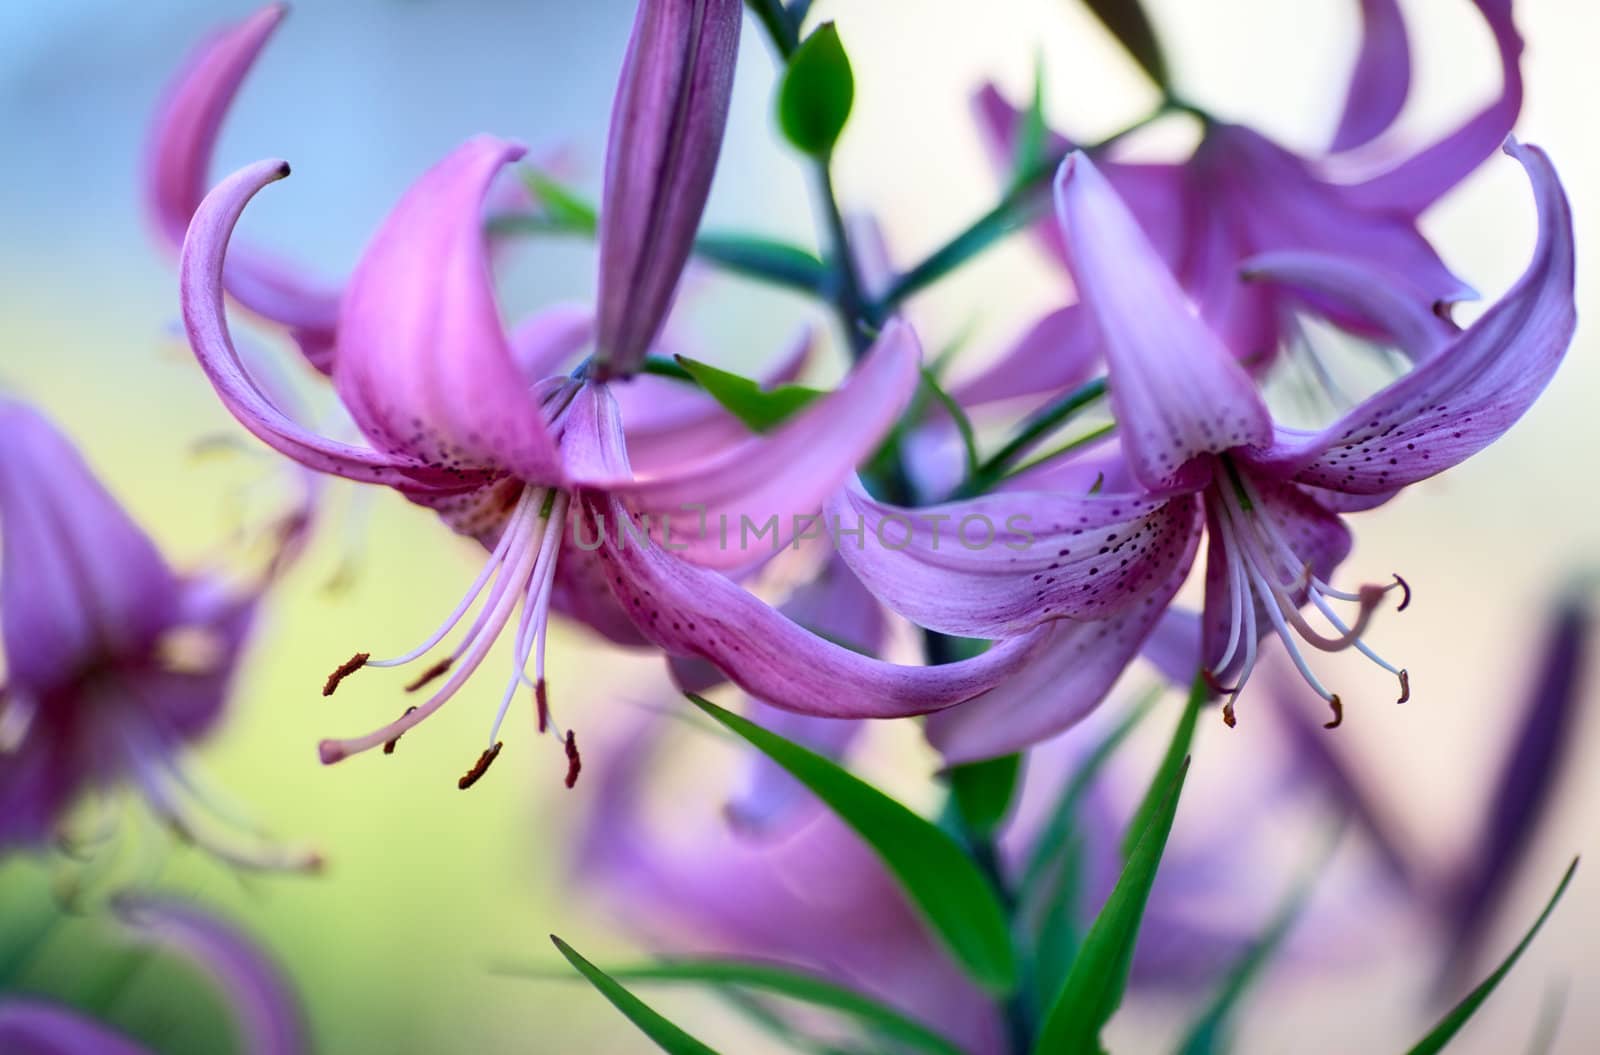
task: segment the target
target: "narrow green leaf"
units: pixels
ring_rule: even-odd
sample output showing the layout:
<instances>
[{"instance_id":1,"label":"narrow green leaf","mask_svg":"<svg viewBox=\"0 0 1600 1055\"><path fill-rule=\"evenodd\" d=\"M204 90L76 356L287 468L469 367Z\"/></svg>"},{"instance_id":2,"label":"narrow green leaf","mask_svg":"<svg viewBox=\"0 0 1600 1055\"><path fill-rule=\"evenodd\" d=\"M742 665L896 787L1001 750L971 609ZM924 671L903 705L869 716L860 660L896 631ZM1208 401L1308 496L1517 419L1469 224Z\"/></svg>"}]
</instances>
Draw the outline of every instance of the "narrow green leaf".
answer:
<instances>
[{"instance_id":1,"label":"narrow green leaf","mask_svg":"<svg viewBox=\"0 0 1600 1055\"><path fill-rule=\"evenodd\" d=\"M827 290L830 277L829 269L814 253L786 243L760 236L734 233L704 232L695 239L694 250L699 257L731 272L769 283L815 294L822 294Z\"/></svg>"},{"instance_id":2,"label":"narrow green leaf","mask_svg":"<svg viewBox=\"0 0 1600 1055\"><path fill-rule=\"evenodd\" d=\"M1082 0L1085 4L1135 60L1158 87L1165 93L1170 85L1168 66L1151 22L1140 0Z\"/></svg>"},{"instance_id":3,"label":"narrow green leaf","mask_svg":"<svg viewBox=\"0 0 1600 1055\"><path fill-rule=\"evenodd\" d=\"M779 86L778 101L778 120L784 134L800 151L815 157L825 157L831 152L847 122L853 102L854 82L850 63L833 22L825 22L806 38L791 56Z\"/></svg>"},{"instance_id":4,"label":"narrow green leaf","mask_svg":"<svg viewBox=\"0 0 1600 1055\"><path fill-rule=\"evenodd\" d=\"M1048 129L1043 111L1044 85L1044 68L1043 57L1040 53L1036 58L1036 67L1033 94L1029 109L1025 115L1017 142L1012 175L1013 187L1025 185L1036 178L1036 173L1045 162L1044 153Z\"/></svg>"},{"instance_id":5,"label":"narrow green leaf","mask_svg":"<svg viewBox=\"0 0 1600 1055\"><path fill-rule=\"evenodd\" d=\"M612 970L608 973L615 981L631 983L690 983L741 987L787 998L836 1012L911 1048L934 1055L962 1055L961 1049L932 1029L853 990L806 971L778 965L713 959L683 959Z\"/></svg>"},{"instance_id":6,"label":"narrow green leaf","mask_svg":"<svg viewBox=\"0 0 1600 1055\"><path fill-rule=\"evenodd\" d=\"M680 355L675 360L708 394L753 431L760 433L776 428L821 395L821 391L804 386L788 384L765 390L753 380Z\"/></svg>"},{"instance_id":7,"label":"narrow green leaf","mask_svg":"<svg viewBox=\"0 0 1600 1055\"><path fill-rule=\"evenodd\" d=\"M874 849L935 933L979 985L994 993L1009 993L1017 984L1018 968L1005 914L998 896L971 859L948 833L834 763L692 694L688 697L709 715L745 739L807 787Z\"/></svg>"},{"instance_id":8,"label":"narrow green leaf","mask_svg":"<svg viewBox=\"0 0 1600 1055\"><path fill-rule=\"evenodd\" d=\"M934 373L928 367L923 367L921 373L924 387L949 415L963 442L966 475L971 476L977 473L979 465L975 431L972 423L964 408L942 387Z\"/></svg>"},{"instance_id":9,"label":"narrow green leaf","mask_svg":"<svg viewBox=\"0 0 1600 1055\"><path fill-rule=\"evenodd\" d=\"M1084 939L1066 979L1049 1008L1034 1049L1035 1055L1095 1055L1102 1050L1098 1036L1119 1006L1128 979L1141 922L1174 819L1188 767L1187 756L1172 771L1163 763L1152 786L1157 809L1137 821L1139 834L1116 885Z\"/></svg>"},{"instance_id":10,"label":"narrow green leaf","mask_svg":"<svg viewBox=\"0 0 1600 1055\"><path fill-rule=\"evenodd\" d=\"M598 231L598 215L594 206L560 183L534 168L523 168L521 172L524 183L550 222L559 229L592 235Z\"/></svg>"},{"instance_id":11,"label":"narrow green leaf","mask_svg":"<svg viewBox=\"0 0 1600 1055\"><path fill-rule=\"evenodd\" d=\"M1568 887L1578 866L1578 859L1574 858L1555 891L1532 926L1503 962L1478 986L1440 1020L1424 1039L1410 1049L1408 1055L1430 1055L1442 1051L1487 999L1520 958L1551 914Z\"/></svg>"},{"instance_id":12,"label":"narrow green leaf","mask_svg":"<svg viewBox=\"0 0 1600 1055\"><path fill-rule=\"evenodd\" d=\"M1202 676L1197 676L1192 684L1185 708L1156 776L1132 817L1122 847L1124 860L1130 858L1152 818L1165 807L1167 790L1173 775L1180 767L1185 766L1196 728L1200 709L1211 694Z\"/></svg>"},{"instance_id":13,"label":"narrow green leaf","mask_svg":"<svg viewBox=\"0 0 1600 1055\"><path fill-rule=\"evenodd\" d=\"M618 982L583 957L573 948L557 936L551 934L551 940L566 959L624 1015L659 1047L672 1055L719 1055L716 1051L688 1034L640 1000Z\"/></svg>"},{"instance_id":14,"label":"narrow green leaf","mask_svg":"<svg viewBox=\"0 0 1600 1055\"><path fill-rule=\"evenodd\" d=\"M947 773L953 799L966 831L976 838L989 839L1001 827L1010 809L1020 776L1022 760L1021 755L1014 754L951 768Z\"/></svg>"}]
</instances>

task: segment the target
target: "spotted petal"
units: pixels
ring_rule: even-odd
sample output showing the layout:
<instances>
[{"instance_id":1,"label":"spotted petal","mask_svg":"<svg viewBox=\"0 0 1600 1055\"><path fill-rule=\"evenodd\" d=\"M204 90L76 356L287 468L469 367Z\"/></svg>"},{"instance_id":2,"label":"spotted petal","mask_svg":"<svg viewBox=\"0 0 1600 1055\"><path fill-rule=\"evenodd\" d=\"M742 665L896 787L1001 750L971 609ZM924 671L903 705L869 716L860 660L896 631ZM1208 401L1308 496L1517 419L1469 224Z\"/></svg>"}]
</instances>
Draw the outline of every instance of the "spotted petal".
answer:
<instances>
[{"instance_id":1,"label":"spotted petal","mask_svg":"<svg viewBox=\"0 0 1600 1055\"><path fill-rule=\"evenodd\" d=\"M175 252L181 247L187 229L209 186L208 172L224 120L261 51L289 10L285 3L271 3L245 19L214 34L190 55L162 102L146 149L144 169L145 204L156 232ZM324 373L332 370L340 293L308 278L298 268L253 250L237 250L227 264L224 281L229 294L252 313L288 329L311 364Z\"/></svg>"},{"instance_id":2,"label":"spotted petal","mask_svg":"<svg viewBox=\"0 0 1600 1055\"><path fill-rule=\"evenodd\" d=\"M41 698L99 666L139 659L173 618L178 605L179 583L151 541L99 482L69 441L36 410L15 401L0 402L0 539L4 548L0 569L0 621L11 688Z\"/></svg>"},{"instance_id":3,"label":"spotted petal","mask_svg":"<svg viewBox=\"0 0 1600 1055\"><path fill-rule=\"evenodd\" d=\"M1383 389L1320 433L1282 439L1272 450L1254 458L1261 469L1330 490L1358 494L1379 494L1429 477L1459 463L1494 441L1522 416L1550 380L1568 348L1575 329L1573 238L1570 208L1552 165L1541 150L1512 143L1506 149L1524 165L1532 182L1538 207L1540 233L1531 264L1510 291L1464 332L1400 380Z\"/></svg>"},{"instance_id":4,"label":"spotted petal","mask_svg":"<svg viewBox=\"0 0 1600 1055\"><path fill-rule=\"evenodd\" d=\"M191 347L226 408L254 435L281 453L312 469L363 482L388 484L408 491L458 491L468 483L457 473L426 465L417 459L324 439L292 420L250 375L237 351L225 320L223 275L230 237L247 202L265 186L289 175L288 163L271 159L247 166L220 182L200 204L186 238L180 264L180 294L185 327Z\"/></svg>"},{"instance_id":5,"label":"spotted petal","mask_svg":"<svg viewBox=\"0 0 1600 1055\"><path fill-rule=\"evenodd\" d=\"M341 317L341 349L334 373L335 386L359 428L377 448L449 473L477 470L504 471L530 482L553 483L561 478L558 452L539 405L514 358L496 304L483 219L483 201L500 169L525 153L521 146L483 135L470 140L428 171L403 197L368 248L349 283Z\"/></svg>"},{"instance_id":6,"label":"spotted petal","mask_svg":"<svg viewBox=\"0 0 1600 1055\"><path fill-rule=\"evenodd\" d=\"M611 119L599 234L598 361L610 373L628 374L636 369L666 318L708 196L729 109L742 13L740 0L641 0L624 62Z\"/></svg>"},{"instance_id":7,"label":"spotted petal","mask_svg":"<svg viewBox=\"0 0 1600 1055\"><path fill-rule=\"evenodd\" d=\"M1013 492L918 509L902 508L875 501L853 488L830 502L830 518L862 533L854 538L838 528L839 553L872 592L891 608L920 625L942 633L981 638L1004 638L1055 618L1100 619L1134 607L1143 595L1164 582L1182 560L1198 524L1198 504L1188 496L1165 500L1130 496Z\"/></svg>"},{"instance_id":8,"label":"spotted petal","mask_svg":"<svg viewBox=\"0 0 1600 1055\"><path fill-rule=\"evenodd\" d=\"M1333 152L1346 151L1370 142L1391 126L1403 107L1410 87L1411 61L1405 23L1396 0L1361 0L1361 44L1350 81L1341 118L1330 147Z\"/></svg>"},{"instance_id":9,"label":"spotted petal","mask_svg":"<svg viewBox=\"0 0 1600 1055\"><path fill-rule=\"evenodd\" d=\"M929 717L925 729L928 740L953 765L999 756L1033 745L1071 727L1096 709L1150 636L1187 575L1198 543L1199 531L1193 529L1183 541L1181 558L1163 581L1118 615L1096 621L1057 620L1044 627L1046 637L1033 653L1031 661L1004 682L960 706Z\"/></svg>"},{"instance_id":10,"label":"spotted petal","mask_svg":"<svg viewBox=\"0 0 1600 1055\"><path fill-rule=\"evenodd\" d=\"M1084 154L1078 152L1064 161L1056 180L1056 201L1081 294L1097 318L1108 362L1112 404L1134 474L1148 487L1161 488L1181 477L1200 455L1271 442L1271 422L1251 380L1215 334L1203 323L1117 193Z\"/></svg>"}]
</instances>

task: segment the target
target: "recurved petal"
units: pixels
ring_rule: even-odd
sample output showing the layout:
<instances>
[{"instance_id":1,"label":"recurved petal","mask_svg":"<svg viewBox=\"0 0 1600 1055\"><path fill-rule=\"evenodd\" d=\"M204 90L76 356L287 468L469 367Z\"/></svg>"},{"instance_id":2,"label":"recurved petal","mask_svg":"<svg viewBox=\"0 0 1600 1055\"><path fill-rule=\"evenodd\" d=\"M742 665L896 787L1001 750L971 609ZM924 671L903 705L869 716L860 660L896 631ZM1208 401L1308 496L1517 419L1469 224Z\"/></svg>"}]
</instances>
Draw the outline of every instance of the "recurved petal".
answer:
<instances>
[{"instance_id":1,"label":"recurved petal","mask_svg":"<svg viewBox=\"0 0 1600 1055\"><path fill-rule=\"evenodd\" d=\"M221 990L233 1015L242 1050L252 1055L298 1055L309 1050L306 1027L300 1006L286 979L264 952L233 927L191 905L167 898L124 896L116 901L117 915L141 943L168 949L186 957Z\"/></svg>"},{"instance_id":2,"label":"recurved petal","mask_svg":"<svg viewBox=\"0 0 1600 1055\"><path fill-rule=\"evenodd\" d=\"M144 190L147 211L158 236L176 252L182 245L190 222L209 188L208 174L222 125L240 88L267 41L289 11L285 3L271 3L247 18L214 33L189 56L178 76L166 91L145 151ZM306 277L299 268L252 250L236 250L226 267L225 282L229 294L250 311L289 330L312 365L325 373L331 370L339 307L339 292Z\"/></svg>"},{"instance_id":3,"label":"recurved petal","mask_svg":"<svg viewBox=\"0 0 1600 1055\"><path fill-rule=\"evenodd\" d=\"M1100 340L1094 319L1082 305L1074 304L1050 312L1034 322L996 362L975 377L955 387L951 393L962 406L973 406L995 401L1044 393L1082 384L1092 376L1102 359Z\"/></svg>"},{"instance_id":4,"label":"recurved petal","mask_svg":"<svg viewBox=\"0 0 1600 1055\"><path fill-rule=\"evenodd\" d=\"M1355 494L1376 494L1391 491L1452 467L1493 442L1522 416L1552 377L1570 344L1576 326L1571 211L1552 165L1541 150L1512 143L1505 148L1526 167L1537 201L1540 233L1531 264L1507 294L1459 336L1404 377L1370 397L1324 431L1300 437L1282 437L1272 450L1253 458L1261 469L1318 487Z\"/></svg>"},{"instance_id":5,"label":"recurved petal","mask_svg":"<svg viewBox=\"0 0 1600 1055\"><path fill-rule=\"evenodd\" d=\"M507 472L531 483L554 483L561 479L559 456L542 411L512 353L496 304L483 219L483 201L500 169L524 155L523 147L485 135L470 140L424 174L395 207L366 251L348 286L341 316L341 347L334 373L335 386L359 428L377 448L452 474L480 470Z\"/></svg>"},{"instance_id":6,"label":"recurved petal","mask_svg":"<svg viewBox=\"0 0 1600 1055\"><path fill-rule=\"evenodd\" d=\"M687 259L710 189L730 104L742 11L740 0L641 0L624 62L611 117L599 235L598 362L610 374L628 374L637 368L665 318Z\"/></svg>"},{"instance_id":7,"label":"recurved petal","mask_svg":"<svg viewBox=\"0 0 1600 1055\"><path fill-rule=\"evenodd\" d=\"M1042 635L1036 632L1004 642L975 659L939 666L903 666L879 660L834 643L807 630L718 573L695 566L627 530L630 514L615 498L590 495L585 512L592 522L582 530L593 534L598 526L603 542L598 552L616 597L645 636L671 654L702 657L722 669L733 682L758 699L789 711L831 718L886 718L928 713L969 699L1003 680L1026 661Z\"/></svg>"},{"instance_id":8,"label":"recurved petal","mask_svg":"<svg viewBox=\"0 0 1600 1055\"><path fill-rule=\"evenodd\" d=\"M1459 329L1413 296L1408 296L1392 277L1371 262L1322 252L1283 250L1254 256L1241 264L1245 279L1274 282L1312 295L1320 300L1332 300L1348 308L1391 341L1413 362L1422 362L1459 334Z\"/></svg>"},{"instance_id":9,"label":"recurved petal","mask_svg":"<svg viewBox=\"0 0 1600 1055\"><path fill-rule=\"evenodd\" d=\"M556 374L565 373L575 365L580 352L592 343L594 334L594 312L590 305L583 303L568 303L549 306L526 318L511 331L508 342L512 358L526 383L531 385Z\"/></svg>"},{"instance_id":10,"label":"recurved petal","mask_svg":"<svg viewBox=\"0 0 1600 1055\"><path fill-rule=\"evenodd\" d=\"M66 437L34 409L20 402L0 400L0 546L0 618L10 685L39 699L99 666L142 657L173 618L178 604L179 583L151 541L100 483Z\"/></svg>"},{"instance_id":11,"label":"recurved petal","mask_svg":"<svg viewBox=\"0 0 1600 1055\"><path fill-rule=\"evenodd\" d=\"M312 469L363 482L380 483L408 490L461 490L464 485L460 476L413 459L328 440L299 425L284 413L248 373L236 349L226 323L223 275L230 237L247 202L265 186L288 175L287 163L270 159L247 166L220 182L200 204L186 238L180 264L180 294L185 327L191 347L226 408L252 433L279 452Z\"/></svg>"},{"instance_id":12,"label":"recurved petal","mask_svg":"<svg viewBox=\"0 0 1600 1055\"><path fill-rule=\"evenodd\" d=\"M76 1011L43 999L27 997L11 997L0 1001L0 1049L15 1055L150 1055L149 1049Z\"/></svg>"},{"instance_id":13,"label":"recurved petal","mask_svg":"<svg viewBox=\"0 0 1600 1055\"><path fill-rule=\"evenodd\" d=\"M1200 319L1124 203L1086 155L1078 152L1064 161L1056 180L1056 204L1082 297L1096 317L1107 358L1113 408L1128 458L1138 479L1153 490L1172 484L1199 455L1271 442L1271 422L1251 380L1224 345Z\"/></svg>"},{"instance_id":14,"label":"recurved petal","mask_svg":"<svg viewBox=\"0 0 1600 1055\"><path fill-rule=\"evenodd\" d=\"M1403 107L1410 87L1411 61L1405 23L1396 0L1361 0L1361 43L1349 84L1343 111L1330 147L1333 152L1346 151L1370 142L1391 126Z\"/></svg>"},{"instance_id":15,"label":"recurved petal","mask_svg":"<svg viewBox=\"0 0 1600 1055\"><path fill-rule=\"evenodd\" d=\"M1182 558L1164 580L1119 614L1102 620L1082 621L1061 618L1042 628L1045 637L1032 653L1032 658L1009 678L964 704L931 716L924 726L928 740L952 766L1016 752L1064 731L1094 711L1152 633L1185 578L1199 542L1198 530L1185 538Z\"/></svg>"},{"instance_id":16,"label":"recurved petal","mask_svg":"<svg viewBox=\"0 0 1600 1055\"><path fill-rule=\"evenodd\" d=\"M1502 86L1499 95L1450 134L1387 171L1347 190L1353 201L1366 208L1416 217L1459 183L1495 152L1512 132L1523 102L1523 76L1519 65L1524 43L1514 24L1511 0L1474 0L1495 39L1501 64Z\"/></svg>"},{"instance_id":17,"label":"recurved petal","mask_svg":"<svg viewBox=\"0 0 1600 1055\"><path fill-rule=\"evenodd\" d=\"M1187 495L1168 500L1130 496L1019 492L996 494L956 503L913 509L878 502L851 488L829 503L830 520L862 533L855 537L836 527L839 552L865 585L889 607L920 625L942 633L981 638L1003 638L1053 619L1097 620L1132 608L1144 594L1162 584L1183 559L1198 525L1198 502Z\"/></svg>"},{"instance_id":18,"label":"recurved petal","mask_svg":"<svg viewBox=\"0 0 1600 1055\"><path fill-rule=\"evenodd\" d=\"M909 324L891 321L871 349L838 390L818 400L771 433L750 437L663 475L637 480L621 480L608 485L637 512L650 514L658 526L664 516L671 518L671 537L663 536L684 558L708 567L728 569L745 566L768 556L801 534L820 534L821 524L810 519L879 445L910 402L920 380L921 348Z\"/></svg>"}]
</instances>

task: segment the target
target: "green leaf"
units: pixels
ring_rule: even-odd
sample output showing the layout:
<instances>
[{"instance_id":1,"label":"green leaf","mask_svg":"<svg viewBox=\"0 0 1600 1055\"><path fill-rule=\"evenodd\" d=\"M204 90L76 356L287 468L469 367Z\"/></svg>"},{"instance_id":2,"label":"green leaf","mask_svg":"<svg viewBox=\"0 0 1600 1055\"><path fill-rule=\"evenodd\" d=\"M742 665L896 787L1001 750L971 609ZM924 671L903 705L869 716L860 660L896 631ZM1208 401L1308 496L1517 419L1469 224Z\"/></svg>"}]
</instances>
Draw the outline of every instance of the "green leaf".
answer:
<instances>
[{"instance_id":1,"label":"green leaf","mask_svg":"<svg viewBox=\"0 0 1600 1055\"><path fill-rule=\"evenodd\" d=\"M1173 823L1190 759L1182 756L1174 767L1163 761L1145 801L1157 804L1152 812L1138 811L1129 832L1136 834L1122 874L1085 937L1066 979L1050 1005L1034 1049L1035 1055L1096 1055L1100 1050L1099 1034L1118 1008L1128 979L1142 918ZM1185 722L1181 723L1175 743L1183 736Z\"/></svg>"},{"instance_id":2,"label":"green leaf","mask_svg":"<svg viewBox=\"0 0 1600 1055\"><path fill-rule=\"evenodd\" d=\"M801 151L815 157L825 157L832 151L848 119L853 102L854 82L849 60L833 22L825 22L803 41L790 58L778 89L778 120L784 135Z\"/></svg>"},{"instance_id":3,"label":"green leaf","mask_svg":"<svg viewBox=\"0 0 1600 1055\"><path fill-rule=\"evenodd\" d=\"M948 771L952 796L966 832L979 839L989 839L999 829L1009 812L1020 774L1022 761L1019 753L955 767Z\"/></svg>"},{"instance_id":4,"label":"green leaf","mask_svg":"<svg viewBox=\"0 0 1600 1055\"><path fill-rule=\"evenodd\" d=\"M1030 106L1026 114L1018 137L1013 165L1013 187L1023 186L1037 178L1037 173L1046 160L1044 153L1048 131L1043 109L1044 85L1044 67L1042 54L1036 57L1034 89Z\"/></svg>"},{"instance_id":5,"label":"green leaf","mask_svg":"<svg viewBox=\"0 0 1600 1055\"><path fill-rule=\"evenodd\" d=\"M772 284L820 295L826 292L831 279L829 270L815 254L789 244L761 236L731 233L704 232L695 239L694 250L698 256L732 273L739 274Z\"/></svg>"},{"instance_id":6,"label":"green leaf","mask_svg":"<svg viewBox=\"0 0 1600 1055\"><path fill-rule=\"evenodd\" d=\"M836 1012L905 1046L934 1055L963 1055L959 1047L930 1028L851 989L805 971L777 965L713 959L685 959L611 970L609 974L616 981L634 983L694 983L724 986L736 986L772 994Z\"/></svg>"},{"instance_id":7,"label":"green leaf","mask_svg":"<svg viewBox=\"0 0 1600 1055\"><path fill-rule=\"evenodd\" d=\"M746 740L807 787L873 848L935 933L978 984L994 994L1010 993L1018 981L1018 968L1005 913L996 892L959 844L946 832L831 761L766 730L699 697L688 697L710 716Z\"/></svg>"},{"instance_id":8,"label":"green leaf","mask_svg":"<svg viewBox=\"0 0 1600 1055\"><path fill-rule=\"evenodd\" d=\"M1409 1050L1408 1055L1430 1055L1442 1051L1491 994L1520 958L1551 914L1568 887L1578 866L1578 859L1574 858L1552 896L1530 929L1506 958L1487 978L1441 1019L1423 1040Z\"/></svg>"},{"instance_id":9,"label":"green leaf","mask_svg":"<svg viewBox=\"0 0 1600 1055\"><path fill-rule=\"evenodd\" d=\"M1122 849L1124 860L1130 858L1152 819L1166 806L1167 788L1174 774L1186 761L1196 728L1200 709L1211 694L1203 677L1197 676L1192 684L1186 705L1156 776L1130 821Z\"/></svg>"},{"instance_id":10,"label":"green leaf","mask_svg":"<svg viewBox=\"0 0 1600 1055\"><path fill-rule=\"evenodd\" d=\"M689 1035L636 997L618 982L583 957L574 949L557 936L551 934L551 940L566 959L623 1014L661 1049L674 1055L719 1055L716 1051Z\"/></svg>"},{"instance_id":11,"label":"green leaf","mask_svg":"<svg viewBox=\"0 0 1600 1055\"><path fill-rule=\"evenodd\" d=\"M708 394L753 431L760 433L776 428L821 395L821 391L804 386L788 384L764 390L756 381L680 355L675 360Z\"/></svg>"},{"instance_id":12,"label":"green leaf","mask_svg":"<svg viewBox=\"0 0 1600 1055\"><path fill-rule=\"evenodd\" d=\"M594 206L560 183L534 168L524 168L521 172L526 187L553 226L562 230L592 235L598 231L598 215Z\"/></svg>"},{"instance_id":13,"label":"green leaf","mask_svg":"<svg viewBox=\"0 0 1600 1055\"><path fill-rule=\"evenodd\" d=\"M1157 86L1166 92L1170 85L1168 67L1151 22L1140 0L1082 0L1085 4L1135 60Z\"/></svg>"},{"instance_id":14,"label":"green leaf","mask_svg":"<svg viewBox=\"0 0 1600 1055\"><path fill-rule=\"evenodd\" d=\"M924 387L943 408L950 417L962 439L965 459L965 471L968 476L976 475L979 464L974 426L965 410L940 384L934 373L926 367L922 367L921 374Z\"/></svg>"}]
</instances>

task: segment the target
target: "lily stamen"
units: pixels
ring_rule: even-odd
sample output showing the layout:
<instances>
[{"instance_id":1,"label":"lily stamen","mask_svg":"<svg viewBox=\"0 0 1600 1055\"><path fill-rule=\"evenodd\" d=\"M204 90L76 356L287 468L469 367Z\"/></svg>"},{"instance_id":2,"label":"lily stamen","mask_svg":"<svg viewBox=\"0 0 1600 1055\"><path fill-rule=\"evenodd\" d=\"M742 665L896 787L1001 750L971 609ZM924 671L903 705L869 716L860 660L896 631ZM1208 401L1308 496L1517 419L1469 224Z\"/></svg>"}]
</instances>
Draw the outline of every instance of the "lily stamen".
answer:
<instances>
[{"instance_id":1,"label":"lily stamen","mask_svg":"<svg viewBox=\"0 0 1600 1055\"><path fill-rule=\"evenodd\" d=\"M463 776L458 779L458 788L462 790L469 789L485 774L492 763L498 756L503 746L501 742L496 742L489 748L482 752L476 762Z\"/></svg>"}]
</instances>

